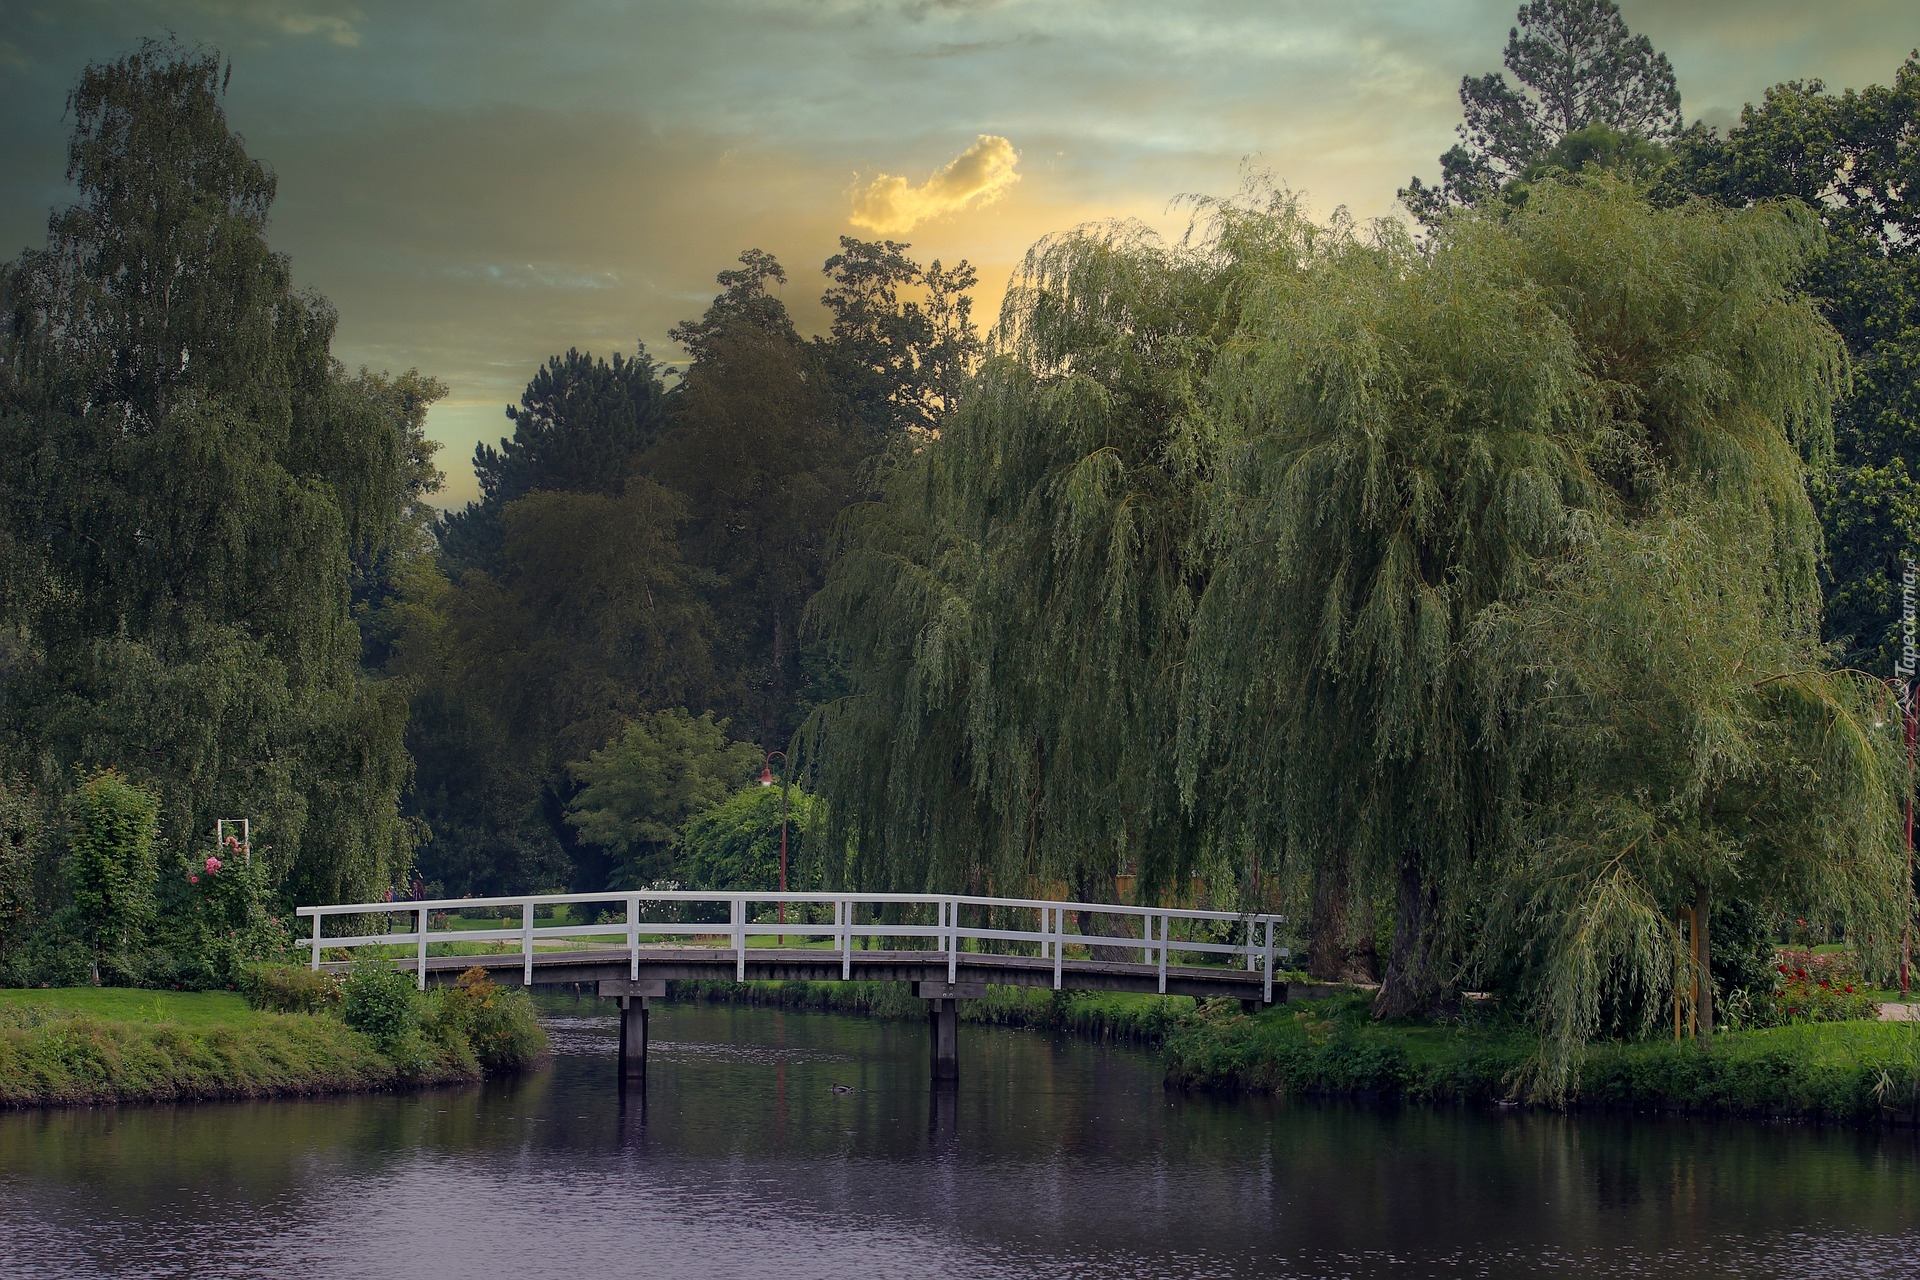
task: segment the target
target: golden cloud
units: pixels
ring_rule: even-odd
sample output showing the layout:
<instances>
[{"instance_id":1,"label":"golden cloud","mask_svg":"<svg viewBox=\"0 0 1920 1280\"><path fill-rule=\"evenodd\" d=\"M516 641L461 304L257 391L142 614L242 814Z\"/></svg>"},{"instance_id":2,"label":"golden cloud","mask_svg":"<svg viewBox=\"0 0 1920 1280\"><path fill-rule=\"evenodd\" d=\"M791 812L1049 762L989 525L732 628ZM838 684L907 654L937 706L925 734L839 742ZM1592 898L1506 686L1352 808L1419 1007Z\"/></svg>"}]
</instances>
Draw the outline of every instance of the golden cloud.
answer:
<instances>
[{"instance_id":1,"label":"golden cloud","mask_svg":"<svg viewBox=\"0 0 1920 1280\"><path fill-rule=\"evenodd\" d=\"M853 189L851 223L882 235L905 232L921 222L996 200L1020 179L1016 169L1019 155L1007 138L981 134L974 143L916 187L903 176L880 174L869 183Z\"/></svg>"}]
</instances>

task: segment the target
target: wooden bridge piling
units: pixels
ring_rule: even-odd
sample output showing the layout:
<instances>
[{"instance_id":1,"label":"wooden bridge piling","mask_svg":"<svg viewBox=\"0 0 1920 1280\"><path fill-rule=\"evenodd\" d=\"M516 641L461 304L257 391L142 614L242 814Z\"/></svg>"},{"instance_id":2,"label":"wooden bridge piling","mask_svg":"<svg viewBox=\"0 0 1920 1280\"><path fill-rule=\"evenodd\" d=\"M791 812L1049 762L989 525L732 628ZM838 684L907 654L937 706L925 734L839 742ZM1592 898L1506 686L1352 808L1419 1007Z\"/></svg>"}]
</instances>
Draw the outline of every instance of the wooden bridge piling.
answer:
<instances>
[{"instance_id":1,"label":"wooden bridge piling","mask_svg":"<svg viewBox=\"0 0 1920 1280\"><path fill-rule=\"evenodd\" d=\"M602 979L597 986L601 998L617 998L620 1009L619 1074L623 1084L636 1083L644 1089L646 1076L650 1006L651 1000L665 998L665 980Z\"/></svg>"}]
</instances>

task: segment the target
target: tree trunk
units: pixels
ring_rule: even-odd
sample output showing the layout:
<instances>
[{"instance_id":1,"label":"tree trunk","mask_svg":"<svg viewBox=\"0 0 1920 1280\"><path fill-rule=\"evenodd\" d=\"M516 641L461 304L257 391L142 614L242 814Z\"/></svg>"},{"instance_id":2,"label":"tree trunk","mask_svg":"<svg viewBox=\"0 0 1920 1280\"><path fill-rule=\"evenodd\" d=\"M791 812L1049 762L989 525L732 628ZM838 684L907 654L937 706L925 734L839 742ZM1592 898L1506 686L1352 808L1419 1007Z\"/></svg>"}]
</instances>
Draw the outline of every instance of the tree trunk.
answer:
<instances>
[{"instance_id":1,"label":"tree trunk","mask_svg":"<svg viewBox=\"0 0 1920 1280\"><path fill-rule=\"evenodd\" d=\"M1396 894L1396 915L1392 945L1382 984L1373 1006L1373 1017L1381 1019L1411 1016L1428 1010L1433 1004L1434 987L1430 965L1431 933L1435 903L1415 857L1405 856L1401 859Z\"/></svg>"},{"instance_id":2,"label":"tree trunk","mask_svg":"<svg viewBox=\"0 0 1920 1280\"><path fill-rule=\"evenodd\" d=\"M1714 992L1710 948L1710 917L1711 899L1709 885L1703 880L1697 885L1694 915L1694 957L1698 988L1697 1016L1700 1036L1710 1040L1714 1030Z\"/></svg>"},{"instance_id":3,"label":"tree trunk","mask_svg":"<svg viewBox=\"0 0 1920 1280\"><path fill-rule=\"evenodd\" d=\"M1378 983L1380 976L1379 956L1375 938L1375 918L1372 903L1363 897L1352 911L1349 928L1349 941L1347 947L1347 981L1359 983Z\"/></svg>"},{"instance_id":4,"label":"tree trunk","mask_svg":"<svg viewBox=\"0 0 1920 1280\"><path fill-rule=\"evenodd\" d=\"M1087 911L1075 911L1076 923L1082 937L1132 937L1130 918L1098 914ZM1138 948L1090 945L1091 958L1098 961L1119 962L1138 962L1142 959ZM1092 903L1102 900L1107 894L1096 895L1092 888L1083 878L1075 876L1070 885L1070 890L1075 900Z\"/></svg>"},{"instance_id":5,"label":"tree trunk","mask_svg":"<svg viewBox=\"0 0 1920 1280\"><path fill-rule=\"evenodd\" d=\"M1316 980L1330 982L1344 981L1347 967L1347 933L1350 890L1350 877L1346 861L1340 860L1322 869L1317 881L1309 920L1308 975Z\"/></svg>"},{"instance_id":6,"label":"tree trunk","mask_svg":"<svg viewBox=\"0 0 1920 1280\"><path fill-rule=\"evenodd\" d=\"M1343 860L1324 867L1317 883L1310 915L1307 966L1309 976L1320 981L1346 983L1369 983L1377 980L1377 955L1373 940L1371 912L1364 902L1355 908L1350 866Z\"/></svg>"}]
</instances>

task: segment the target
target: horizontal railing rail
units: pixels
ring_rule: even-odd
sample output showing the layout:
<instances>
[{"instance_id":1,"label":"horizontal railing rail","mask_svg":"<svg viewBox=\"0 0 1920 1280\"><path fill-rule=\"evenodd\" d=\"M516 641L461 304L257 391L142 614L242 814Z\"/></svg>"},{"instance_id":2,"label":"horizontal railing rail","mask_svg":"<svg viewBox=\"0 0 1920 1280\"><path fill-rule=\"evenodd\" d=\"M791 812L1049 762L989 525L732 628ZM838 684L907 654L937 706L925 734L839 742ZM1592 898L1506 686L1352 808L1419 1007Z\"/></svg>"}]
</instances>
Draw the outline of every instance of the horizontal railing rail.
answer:
<instances>
[{"instance_id":1,"label":"horizontal railing rail","mask_svg":"<svg viewBox=\"0 0 1920 1280\"><path fill-rule=\"evenodd\" d=\"M950 983L964 957L1022 954L1052 961L1052 985L1059 990L1073 965L1098 961L1092 950L1139 954L1138 964L1155 968L1161 994L1174 956L1199 957L1261 975L1262 999L1272 1001L1274 960L1289 953L1275 944L1280 915L1047 900L889 893L726 893L650 890L302 906L296 914L312 919L311 967L321 968L323 951L395 946L411 949L418 986L425 987L430 949L436 945L514 943L523 960L523 983L532 984L536 953L563 941L627 955L631 979L639 979L643 953L670 939L684 939L686 945L732 952L738 980L745 981L749 950L756 939L824 941L841 962L841 978L851 978L857 943L910 940L929 955L944 957ZM390 926L395 915L412 916L411 931L326 935L324 922L344 917L384 917ZM624 920L537 924L539 912L563 907L624 914ZM431 928L435 914L503 916L500 928ZM726 920L644 919L644 915L722 914ZM1078 921L1085 916L1119 932L1082 932ZM1087 960L1066 958L1067 948L1088 949ZM962 923L962 915L985 916L985 922ZM1020 952L982 950L993 946L1026 948ZM797 907L799 919L782 919Z\"/></svg>"}]
</instances>

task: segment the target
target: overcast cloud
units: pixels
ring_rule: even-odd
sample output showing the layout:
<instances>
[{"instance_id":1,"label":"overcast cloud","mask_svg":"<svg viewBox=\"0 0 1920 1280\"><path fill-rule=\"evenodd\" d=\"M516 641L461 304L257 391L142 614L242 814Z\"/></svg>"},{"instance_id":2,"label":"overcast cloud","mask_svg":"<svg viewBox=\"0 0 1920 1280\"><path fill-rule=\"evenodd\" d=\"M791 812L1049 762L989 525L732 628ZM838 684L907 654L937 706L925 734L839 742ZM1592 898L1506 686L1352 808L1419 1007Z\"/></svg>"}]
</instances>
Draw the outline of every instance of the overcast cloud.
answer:
<instances>
[{"instance_id":1,"label":"overcast cloud","mask_svg":"<svg viewBox=\"0 0 1920 1280\"><path fill-rule=\"evenodd\" d=\"M1089 219L1130 215L1165 225L1173 196L1231 190L1247 157L1326 211L1344 203L1362 218L1394 212L1394 193L1414 172L1431 177L1457 123L1459 77L1495 69L1518 0L716 0L622 4L599 0L421 0L359 4L317 0L0 0L0 255L43 240L47 212L65 200L63 99L82 67L169 31L232 56L229 120L281 179L271 240L341 312L336 353L350 365L429 371L454 387L431 417L454 502L472 495L471 448L507 429L501 410L546 355L574 346L603 353L644 342L660 358L678 358L665 330L705 308L714 275L747 246L774 251L789 269L788 300L803 326L818 320L819 266L846 233L909 238L921 258L969 258L982 268L984 309L995 305L1009 269L1035 238ZM1723 126L1771 83L1812 76L1842 87L1885 81L1920 36L1920 3L1904 0L1623 0L1626 19L1674 60L1688 117Z\"/></svg>"}]
</instances>

